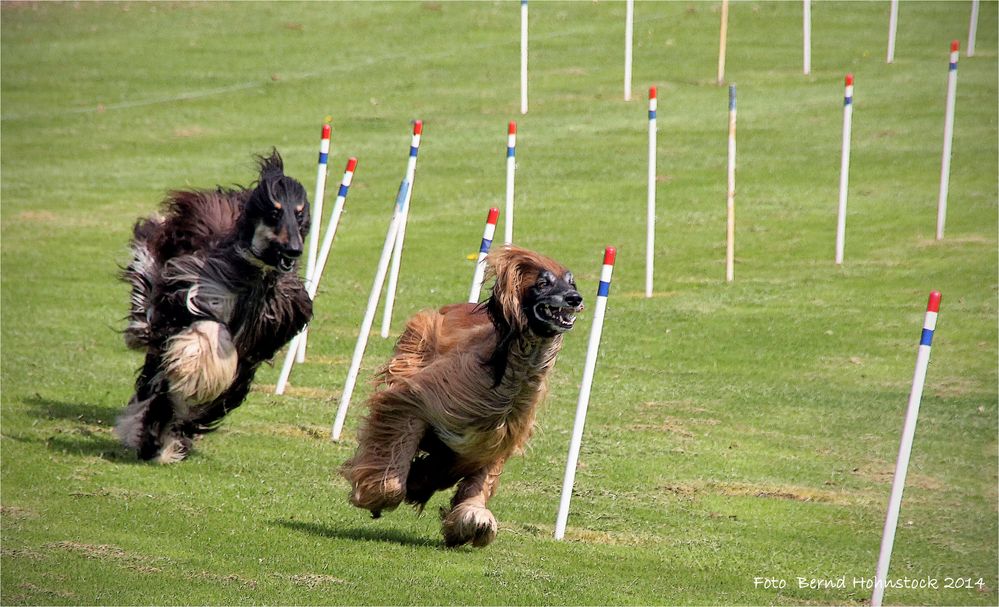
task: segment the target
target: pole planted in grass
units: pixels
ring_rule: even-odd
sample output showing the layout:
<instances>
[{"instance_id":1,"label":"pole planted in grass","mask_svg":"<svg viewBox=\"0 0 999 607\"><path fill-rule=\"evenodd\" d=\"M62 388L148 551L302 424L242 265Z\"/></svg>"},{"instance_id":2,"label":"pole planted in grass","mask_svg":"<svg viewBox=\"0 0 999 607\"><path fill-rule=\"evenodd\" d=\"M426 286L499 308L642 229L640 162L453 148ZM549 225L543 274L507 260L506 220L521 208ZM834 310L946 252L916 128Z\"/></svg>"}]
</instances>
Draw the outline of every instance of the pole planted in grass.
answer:
<instances>
[{"instance_id":1,"label":"pole planted in grass","mask_svg":"<svg viewBox=\"0 0 999 607\"><path fill-rule=\"evenodd\" d=\"M415 180L415 173L418 153L421 141L423 124L421 120L416 120L413 124L413 132L407 165L405 180L408 184L407 197L405 204L396 212L402 215L398 229L391 262L391 269L389 273L384 312L381 328L381 334L382 338L388 338L390 329L401 263L401 257L404 244L406 228Z\"/></svg>"},{"instance_id":2,"label":"pole planted in grass","mask_svg":"<svg viewBox=\"0 0 999 607\"><path fill-rule=\"evenodd\" d=\"M979 0L972 0L972 5L967 44L967 57L973 57L975 53L976 36L978 24L979 6Z\"/></svg>"},{"instance_id":3,"label":"pole planted in grass","mask_svg":"<svg viewBox=\"0 0 999 607\"><path fill-rule=\"evenodd\" d=\"M358 375L380 296L399 229L404 219L404 208L409 198L410 185L407 180L403 180L398 191L394 211L388 229L364 315L338 408L332 428L331 437L333 441L339 441L347 412Z\"/></svg>"},{"instance_id":4,"label":"pole planted in grass","mask_svg":"<svg viewBox=\"0 0 999 607\"><path fill-rule=\"evenodd\" d=\"M811 0L803 0L803 71L804 75L810 75L811 67Z\"/></svg>"},{"instance_id":5,"label":"pole planted in grass","mask_svg":"<svg viewBox=\"0 0 999 607\"><path fill-rule=\"evenodd\" d=\"M959 40L953 40L951 44L945 115L944 140L942 157L936 233L936 240L943 240L946 216L953 134L959 50Z\"/></svg>"},{"instance_id":6,"label":"pole planted in grass","mask_svg":"<svg viewBox=\"0 0 999 607\"><path fill-rule=\"evenodd\" d=\"M328 172L328 157L330 149L331 125L327 122L322 125L321 139L315 190L313 200L311 221L312 229L310 233L308 255L306 267L306 284L312 282L318 250L318 239L321 226L322 210L325 194L325 189ZM299 345L296 351L296 360L300 363L304 362L306 352L308 327L300 334Z\"/></svg>"},{"instance_id":7,"label":"pole planted in grass","mask_svg":"<svg viewBox=\"0 0 999 607\"><path fill-rule=\"evenodd\" d=\"M528 72L528 0L521 0L521 44L520 48L521 60L520 87L521 85L521 114L526 114L528 111L528 80L527 76Z\"/></svg>"},{"instance_id":8,"label":"pole planted in grass","mask_svg":"<svg viewBox=\"0 0 999 607\"><path fill-rule=\"evenodd\" d=\"M940 292L934 291L930 293L918 350L913 379L905 417L882 537L871 600L872 607L880 607L883 598L905 482L922 394L926 376L932 343L941 297Z\"/></svg>"},{"instance_id":9,"label":"pole planted in grass","mask_svg":"<svg viewBox=\"0 0 999 607\"><path fill-rule=\"evenodd\" d=\"M842 143L841 168L835 248L835 264L842 265L844 256L846 215L850 157L852 123L853 101L853 74L846 74L845 81L844 110Z\"/></svg>"},{"instance_id":10,"label":"pole planted in grass","mask_svg":"<svg viewBox=\"0 0 999 607\"><path fill-rule=\"evenodd\" d=\"M624 101L631 101L632 76L633 50L633 32L634 10L634 0L626 0L625 42L624 88Z\"/></svg>"},{"instance_id":11,"label":"pole planted in grass","mask_svg":"<svg viewBox=\"0 0 999 607\"><path fill-rule=\"evenodd\" d=\"M594 311L593 322L589 339L580 391L562 488L554 535L555 539L560 540L564 538L575 474L595 368L616 254L615 247L606 247Z\"/></svg>"},{"instance_id":12,"label":"pole planted in grass","mask_svg":"<svg viewBox=\"0 0 999 607\"><path fill-rule=\"evenodd\" d=\"M478 303L485 271L485 260L491 246L494 236L499 213L498 209L494 207L489 209L482 239L480 245L480 250L473 275L473 279L469 297L469 303Z\"/></svg>"},{"instance_id":13,"label":"pole planted in grass","mask_svg":"<svg viewBox=\"0 0 999 607\"><path fill-rule=\"evenodd\" d=\"M656 164L657 130L657 89L655 85L649 88L648 164L647 187L647 235L646 258L646 275L645 296L650 299L653 294L655 225L656 221Z\"/></svg>"},{"instance_id":14,"label":"pole planted in grass","mask_svg":"<svg viewBox=\"0 0 999 607\"><path fill-rule=\"evenodd\" d=\"M729 88L729 119L728 152L727 199L727 220L726 261L726 281L731 283L734 279L734 248L735 226L735 207L734 203L735 189L736 143L736 87L733 83Z\"/></svg>"},{"instance_id":15,"label":"pole planted in grass","mask_svg":"<svg viewBox=\"0 0 999 607\"><path fill-rule=\"evenodd\" d=\"M898 17L898 0L891 0L890 5L889 30L888 35L888 41L886 63L891 64L894 62L896 36Z\"/></svg>"},{"instance_id":16,"label":"pole planted in grass","mask_svg":"<svg viewBox=\"0 0 999 607\"><path fill-rule=\"evenodd\" d=\"M506 185L505 208L504 242L508 245L513 243L514 196L516 164L516 143L517 127L516 122L510 121L508 127L508 138L506 166Z\"/></svg>"},{"instance_id":17,"label":"pole planted in grass","mask_svg":"<svg viewBox=\"0 0 999 607\"><path fill-rule=\"evenodd\" d=\"M721 86L724 82L724 78L727 40L728 18L728 13L729 5L728 0L722 0L719 51L717 77L717 83Z\"/></svg>"},{"instance_id":18,"label":"pole planted in grass","mask_svg":"<svg viewBox=\"0 0 999 607\"><path fill-rule=\"evenodd\" d=\"M348 161L330 219L316 261L313 273L314 279L306 283L306 291L311 300L315 299L329 255L356 167L357 159L352 157ZM301 352L299 343L303 343L308 326L293 339L288 349L274 393L281 396L285 391L292 369L293 364L297 362L295 352Z\"/></svg>"}]
</instances>

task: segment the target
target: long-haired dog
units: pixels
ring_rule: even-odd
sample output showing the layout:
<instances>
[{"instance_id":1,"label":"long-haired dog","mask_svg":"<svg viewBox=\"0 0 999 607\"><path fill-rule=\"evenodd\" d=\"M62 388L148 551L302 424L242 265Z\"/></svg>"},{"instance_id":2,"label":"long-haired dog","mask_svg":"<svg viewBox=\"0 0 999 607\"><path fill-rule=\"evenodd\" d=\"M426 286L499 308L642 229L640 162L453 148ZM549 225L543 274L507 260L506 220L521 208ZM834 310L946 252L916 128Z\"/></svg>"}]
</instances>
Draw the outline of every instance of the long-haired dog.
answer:
<instances>
[{"instance_id":1,"label":"long-haired dog","mask_svg":"<svg viewBox=\"0 0 999 607\"><path fill-rule=\"evenodd\" d=\"M505 461L523 448L533 431L536 409L545 394L547 378L562 344L562 334L572 328L583 301L570 272L557 262L528 250L507 246L488 254L488 276L495 279L490 298L482 304L456 304L412 316L397 343L394 355L379 373L380 387L367 402L370 410L359 432L359 443L355 456L344 464L340 472L352 484L351 503L376 517L405 501L422 509L434 493L458 485L449 510L442 511L442 531L447 546L490 544L497 532L497 521L486 505L496 489Z\"/></svg>"},{"instance_id":2,"label":"long-haired dog","mask_svg":"<svg viewBox=\"0 0 999 607\"><path fill-rule=\"evenodd\" d=\"M121 276L131 287L131 309L124 335L128 347L147 353L135 384L135 393L115 425L118 437L142 459L170 463L186 458L195 436L216 429L224 416L243 402L259 364L272 358L312 317L311 300L295 270L310 223L306 192L299 182L284 175L282 159L275 149L268 157L259 157L259 179L252 188L172 191L163 204L163 215L137 221L131 243L133 257Z\"/></svg>"}]
</instances>

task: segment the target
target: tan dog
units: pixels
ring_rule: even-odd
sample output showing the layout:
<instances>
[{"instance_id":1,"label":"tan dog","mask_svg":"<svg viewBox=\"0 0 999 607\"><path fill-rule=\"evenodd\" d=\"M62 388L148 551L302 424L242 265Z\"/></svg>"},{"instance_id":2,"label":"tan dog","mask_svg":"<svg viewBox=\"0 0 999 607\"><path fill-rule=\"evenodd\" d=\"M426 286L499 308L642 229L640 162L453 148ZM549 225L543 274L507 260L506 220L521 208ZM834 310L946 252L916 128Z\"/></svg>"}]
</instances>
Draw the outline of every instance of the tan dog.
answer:
<instances>
[{"instance_id":1,"label":"tan dog","mask_svg":"<svg viewBox=\"0 0 999 607\"><path fill-rule=\"evenodd\" d=\"M507 246L491 253L487 259L489 277L495 278L491 296L484 304L454 304L435 311L424 311L411 318L397 344L395 354L380 372L380 387L368 401L370 412L359 431L359 445L353 458L344 464L340 473L352 484L351 504L371 511L376 519L383 510L392 510L405 500L421 509L435 492L458 485L449 510L443 512L442 532L447 546L489 544L497 533L497 521L485 505L495 492L506 459L521 450L532 434L537 406L545 395L547 376L561 347L563 333L571 329L583 302L570 272L553 260L525 249Z\"/></svg>"}]
</instances>

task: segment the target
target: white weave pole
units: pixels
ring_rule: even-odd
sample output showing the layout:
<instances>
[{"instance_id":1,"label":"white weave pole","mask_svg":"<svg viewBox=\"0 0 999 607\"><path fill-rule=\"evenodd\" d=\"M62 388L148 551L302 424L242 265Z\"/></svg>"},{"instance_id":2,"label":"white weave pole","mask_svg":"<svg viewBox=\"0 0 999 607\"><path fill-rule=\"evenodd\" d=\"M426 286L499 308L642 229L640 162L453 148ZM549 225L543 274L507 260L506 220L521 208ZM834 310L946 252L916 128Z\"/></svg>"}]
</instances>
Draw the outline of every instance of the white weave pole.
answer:
<instances>
[{"instance_id":1,"label":"white weave pole","mask_svg":"<svg viewBox=\"0 0 999 607\"><path fill-rule=\"evenodd\" d=\"M728 0L722 0L720 34L717 79L717 83L721 86L724 82L725 65L726 55L728 20L728 11L729 5Z\"/></svg>"},{"instance_id":2,"label":"white weave pole","mask_svg":"<svg viewBox=\"0 0 999 607\"><path fill-rule=\"evenodd\" d=\"M648 133L648 159L647 194L647 235L646 258L646 275L645 294L646 298L651 298L653 294L654 262L655 228L656 218L656 187L657 109L657 86L651 86L649 90L649 105L648 116L649 120Z\"/></svg>"},{"instance_id":3,"label":"white weave pole","mask_svg":"<svg viewBox=\"0 0 999 607\"><path fill-rule=\"evenodd\" d=\"M946 216L953 135L959 49L959 40L953 40L951 46L945 116L944 138L942 158L936 233L936 240L943 240Z\"/></svg>"},{"instance_id":4,"label":"white weave pole","mask_svg":"<svg viewBox=\"0 0 999 607\"><path fill-rule=\"evenodd\" d=\"M841 165L835 250L835 265L842 265L844 257L845 233L850 157L852 123L853 101L853 74L846 74L845 81L844 110L842 144Z\"/></svg>"},{"instance_id":5,"label":"white weave pole","mask_svg":"<svg viewBox=\"0 0 999 607\"><path fill-rule=\"evenodd\" d=\"M415 180L417 157L421 141L423 124L421 120L415 120L413 126L413 132L407 165L405 181L409 184L406 202L397 212L403 215L398 229L391 262L391 269L388 276L388 281L383 318L381 328L381 334L382 338L388 338L390 329L400 269L406 229Z\"/></svg>"},{"instance_id":6,"label":"white weave pole","mask_svg":"<svg viewBox=\"0 0 999 607\"><path fill-rule=\"evenodd\" d=\"M726 280L731 283L734 279L734 248L735 226L735 208L734 204L735 188L736 144L736 85L729 85L729 120L728 153L727 198Z\"/></svg>"},{"instance_id":7,"label":"white weave pole","mask_svg":"<svg viewBox=\"0 0 999 607\"><path fill-rule=\"evenodd\" d=\"M882 603L905 482L922 394L924 385L941 297L940 292L934 291L930 294L918 351L912 385L908 402L890 495L887 513L882 536L871 601L872 607L880 607Z\"/></svg>"},{"instance_id":8,"label":"white weave pole","mask_svg":"<svg viewBox=\"0 0 999 607\"><path fill-rule=\"evenodd\" d=\"M967 46L967 57L973 57L975 53L976 36L977 32L979 9L979 0L972 0L972 4Z\"/></svg>"},{"instance_id":9,"label":"white weave pole","mask_svg":"<svg viewBox=\"0 0 999 607\"><path fill-rule=\"evenodd\" d=\"M516 160L516 139L517 127L516 122L510 121L508 127L508 140L506 164L506 186L505 209L504 241L507 245L512 244L513 238L514 196L515 182Z\"/></svg>"},{"instance_id":10,"label":"white weave pole","mask_svg":"<svg viewBox=\"0 0 999 607\"><path fill-rule=\"evenodd\" d=\"M521 0L521 43L520 47L521 61L520 86L521 88L521 114L526 114L528 111L528 80L527 76L528 70L528 0Z\"/></svg>"},{"instance_id":11,"label":"white weave pole","mask_svg":"<svg viewBox=\"0 0 999 607\"><path fill-rule=\"evenodd\" d=\"M633 50L633 32L634 10L634 0L626 0L625 44L624 87L624 101L631 101L632 76Z\"/></svg>"},{"instance_id":12,"label":"white weave pole","mask_svg":"<svg viewBox=\"0 0 999 607\"><path fill-rule=\"evenodd\" d=\"M811 71L811 0L803 0L803 71L804 75L809 75Z\"/></svg>"},{"instance_id":13,"label":"white weave pole","mask_svg":"<svg viewBox=\"0 0 999 607\"><path fill-rule=\"evenodd\" d=\"M898 15L898 0L891 0L890 5L889 31L888 36L888 42L886 62L890 64L894 62L895 49Z\"/></svg>"},{"instance_id":14,"label":"white weave pole","mask_svg":"<svg viewBox=\"0 0 999 607\"><path fill-rule=\"evenodd\" d=\"M349 190L358 159L352 157L348 161L328 225L325 232L323 241L318 254L313 272L313 279L306 283L306 290L310 299L314 300L325 268ZM295 353L301 353L301 348L308 326L305 327L293 340L287 352L275 390L275 394L280 395L284 394L292 369L293 364L297 362Z\"/></svg>"},{"instance_id":15,"label":"white weave pole","mask_svg":"<svg viewBox=\"0 0 999 607\"><path fill-rule=\"evenodd\" d=\"M573 486L592 383L595 369L612 274L617 250L613 247L606 247L594 311L593 321L586 356L582 381L566 465L554 535L556 541L564 538Z\"/></svg>"},{"instance_id":16,"label":"white weave pole","mask_svg":"<svg viewBox=\"0 0 999 607\"><path fill-rule=\"evenodd\" d=\"M315 193L313 199L311 222L313 228L310 233L308 254L306 266L306 284L312 282L319 242L319 234L321 227L322 213L328 170L328 156L330 148L331 125L324 122L322 129ZM302 332L297 351L297 362L301 363L305 360L308 326Z\"/></svg>"},{"instance_id":17,"label":"white weave pole","mask_svg":"<svg viewBox=\"0 0 999 607\"><path fill-rule=\"evenodd\" d=\"M494 207L489 209L482 239L480 245L480 249L474 272L468 303L478 303L485 271L485 260L490 249L494 236L499 213L499 209Z\"/></svg>"},{"instance_id":18,"label":"white weave pole","mask_svg":"<svg viewBox=\"0 0 999 607\"><path fill-rule=\"evenodd\" d=\"M354 389L379 300L397 234L403 218L402 212L407 200L410 187L409 182L404 180L400 186L396 201L395 210L388 229L364 315L338 408L332 428L331 437L332 441L339 441L352 394Z\"/></svg>"}]
</instances>

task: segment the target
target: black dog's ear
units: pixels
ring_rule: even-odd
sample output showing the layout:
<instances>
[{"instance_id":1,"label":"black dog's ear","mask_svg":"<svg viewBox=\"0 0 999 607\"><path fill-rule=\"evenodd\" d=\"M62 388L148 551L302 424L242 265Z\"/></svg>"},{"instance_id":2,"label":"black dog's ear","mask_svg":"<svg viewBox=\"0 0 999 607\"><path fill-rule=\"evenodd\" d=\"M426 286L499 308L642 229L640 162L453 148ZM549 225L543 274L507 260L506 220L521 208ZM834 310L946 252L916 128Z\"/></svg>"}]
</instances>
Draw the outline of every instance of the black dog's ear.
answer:
<instances>
[{"instance_id":1,"label":"black dog's ear","mask_svg":"<svg viewBox=\"0 0 999 607\"><path fill-rule=\"evenodd\" d=\"M284 175L283 164L283 160L276 148L272 148L270 156L259 156L258 159L260 178L260 183L267 183L279 180Z\"/></svg>"}]
</instances>

